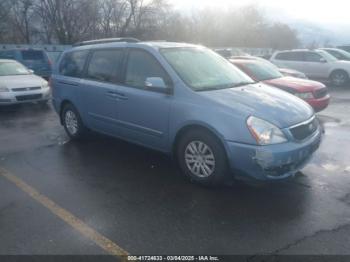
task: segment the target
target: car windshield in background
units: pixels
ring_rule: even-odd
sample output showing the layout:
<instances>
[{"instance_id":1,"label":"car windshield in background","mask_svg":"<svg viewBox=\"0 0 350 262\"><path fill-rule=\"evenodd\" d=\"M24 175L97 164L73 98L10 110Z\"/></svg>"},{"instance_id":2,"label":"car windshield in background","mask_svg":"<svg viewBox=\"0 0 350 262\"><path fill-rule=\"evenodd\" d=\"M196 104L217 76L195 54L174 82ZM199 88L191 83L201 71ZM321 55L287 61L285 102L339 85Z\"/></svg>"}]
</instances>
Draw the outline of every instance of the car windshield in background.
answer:
<instances>
[{"instance_id":1,"label":"car windshield in background","mask_svg":"<svg viewBox=\"0 0 350 262\"><path fill-rule=\"evenodd\" d=\"M18 63L14 62L0 62L0 76L4 76L19 75L26 75L30 74L28 70L25 67Z\"/></svg>"},{"instance_id":2,"label":"car windshield in background","mask_svg":"<svg viewBox=\"0 0 350 262\"><path fill-rule=\"evenodd\" d=\"M254 81L226 60L214 52L204 48L165 48L160 51L165 58L177 73L183 81L195 91L203 91L230 88L253 83Z\"/></svg>"},{"instance_id":3,"label":"car windshield in background","mask_svg":"<svg viewBox=\"0 0 350 262\"><path fill-rule=\"evenodd\" d=\"M344 58L350 59L350 53L347 52L343 50L339 49L337 50L325 50L333 56L339 59L340 58L341 60L341 57L346 57Z\"/></svg>"},{"instance_id":4,"label":"car windshield in background","mask_svg":"<svg viewBox=\"0 0 350 262\"><path fill-rule=\"evenodd\" d=\"M254 78L258 80L258 81L262 81L279 78L283 77L283 75L273 66L271 66L267 63L246 63L245 65L254 76Z\"/></svg>"},{"instance_id":5,"label":"car windshield in background","mask_svg":"<svg viewBox=\"0 0 350 262\"><path fill-rule=\"evenodd\" d=\"M21 51L22 56L23 60L28 61L38 60L42 61L45 60L44 55L45 54L41 51L31 50L27 50L25 51Z\"/></svg>"},{"instance_id":6,"label":"car windshield in background","mask_svg":"<svg viewBox=\"0 0 350 262\"><path fill-rule=\"evenodd\" d=\"M321 50L317 50L316 52L320 54L329 62L334 62L338 60L337 58L325 51Z\"/></svg>"}]
</instances>

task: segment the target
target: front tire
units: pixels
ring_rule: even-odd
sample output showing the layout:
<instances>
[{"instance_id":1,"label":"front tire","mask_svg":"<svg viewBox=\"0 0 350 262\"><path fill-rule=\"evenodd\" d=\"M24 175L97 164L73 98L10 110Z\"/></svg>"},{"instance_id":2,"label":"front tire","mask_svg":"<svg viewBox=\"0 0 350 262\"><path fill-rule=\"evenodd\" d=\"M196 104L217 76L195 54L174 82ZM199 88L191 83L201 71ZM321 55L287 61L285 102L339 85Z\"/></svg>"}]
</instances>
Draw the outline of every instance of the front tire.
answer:
<instances>
[{"instance_id":1,"label":"front tire","mask_svg":"<svg viewBox=\"0 0 350 262\"><path fill-rule=\"evenodd\" d=\"M205 185L210 186L222 184L228 180L229 174L228 162L225 150L218 138L205 130L195 129L196 130L191 130L181 137L177 147L177 160L182 171L185 176L192 181Z\"/></svg>"},{"instance_id":2,"label":"front tire","mask_svg":"<svg viewBox=\"0 0 350 262\"><path fill-rule=\"evenodd\" d=\"M332 85L336 86L337 87L341 87L345 85L349 80L349 74L348 76L347 72L340 70L336 70L331 74L330 78Z\"/></svg>"},{"instance_id":3,"label":"front tire","mask_svg":"<svg viewBox=\"0 0 350 262\"><path fill-rule=\"evenodd\" d=\"M61 116L63 125L68 136L72 139L82 139L86 132L86 129L84 125L78 112L74 106L70 104L66 104L68 105L65 105L62 111L62 115Z\"/></svg>"}]
</instances>

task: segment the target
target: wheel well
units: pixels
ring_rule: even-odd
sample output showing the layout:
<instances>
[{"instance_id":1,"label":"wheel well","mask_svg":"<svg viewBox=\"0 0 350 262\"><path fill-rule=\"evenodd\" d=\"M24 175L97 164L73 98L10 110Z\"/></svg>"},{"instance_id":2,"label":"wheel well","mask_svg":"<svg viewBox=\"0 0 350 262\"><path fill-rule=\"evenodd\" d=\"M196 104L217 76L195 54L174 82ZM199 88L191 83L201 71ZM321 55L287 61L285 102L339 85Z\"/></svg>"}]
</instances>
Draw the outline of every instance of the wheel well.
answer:
<instances>
[{"instance_id":1,"label":"wheel well","mask_svg":"<svg viewBox=\"0 0 350 262\"><path fill-rule=\"evenodd\" d=\"M218 140L219 142L222 146L226 153L226 149L222 141L218 136L218 135L208 128L203 126L194 124L194 125L185 126L178 131L175 137L174 142L172 148L172 154L176 159L176 152L177 146L182 136L186 134L188 132L194 130L199 130L204 131L208 133Z\"/></svg>"},{"instance_id":2,"label":"wheel well","mask_svg":"<svg viewBox=\"0 0 350 262\"><path fill-rule=\"evenodd\" d=\"M336 69L332 71L330 75L331 78L332 74L334 74L336 72L342 72L346 74L349 79L349 75L348 72L343 69Z\"/></svg>"}]
</instances>

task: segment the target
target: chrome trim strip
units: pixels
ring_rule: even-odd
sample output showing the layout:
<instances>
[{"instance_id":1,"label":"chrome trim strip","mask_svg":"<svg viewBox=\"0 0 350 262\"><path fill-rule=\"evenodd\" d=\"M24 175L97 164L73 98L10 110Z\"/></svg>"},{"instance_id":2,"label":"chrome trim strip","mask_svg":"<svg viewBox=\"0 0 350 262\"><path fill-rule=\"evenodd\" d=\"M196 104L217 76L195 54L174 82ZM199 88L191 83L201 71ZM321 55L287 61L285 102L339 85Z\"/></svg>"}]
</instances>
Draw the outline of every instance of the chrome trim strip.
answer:
<instances>
[{"instance_id":1,"label":"chrome trim strip","mask_svg":"<svg viewBox=\"0 0 350 262\"><path fill-rule=\"evenodd\" d=\"M297 124L290 127L288 127L288 129L292 129L297 127L311 123L316 117L314 114L313 117L310 118L310 119L303 122Z\"/></svg>"}]
</instances>

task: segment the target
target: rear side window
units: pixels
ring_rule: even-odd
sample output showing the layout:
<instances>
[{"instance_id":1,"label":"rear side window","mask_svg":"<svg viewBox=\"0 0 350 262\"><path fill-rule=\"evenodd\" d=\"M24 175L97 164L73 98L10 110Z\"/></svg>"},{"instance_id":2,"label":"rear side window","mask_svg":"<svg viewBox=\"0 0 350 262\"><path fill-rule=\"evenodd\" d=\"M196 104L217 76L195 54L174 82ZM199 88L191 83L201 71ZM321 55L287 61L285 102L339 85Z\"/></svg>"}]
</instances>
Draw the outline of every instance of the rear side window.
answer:
<instances>
[{"instance_id":1,"label":"rear side window","mask_svg":"<svg viewBox=\"0 0 350 262\"><path fill-rule=\"evenodd\" d=\"M115 83L119 82L121 76L120 67L123 57L123 51L119 49L115 49L113 50L100 50L96 51L92 54L87 73L86 77L90 79L99 81Z\"/></svg>"},{"instance_id":2,"label":"rear side window","mask_svg":"<svg viewBox=\"0 0 350 262\"><path fill-rule=\"evenodd\" d=\"M161 77L166 83L170 81L168 76L162 67L152 55L144 51L140 50L131 50L129 54L125 81L126 85L142 88L145 86L145 82L146 78L151 77Z\"/></svg>"},{"instance_id":3,"label":"rear side window","mask_svg":"<svg viewBox=\"0 0 350 262\"><path fill-rule=\"evenodd\" d=\"M25 61L29 61L38 60L43 61L45 60L45 56L43 51L35 50L24 50L26 51L21 51L22 59Z\"/></svg>"},{"instance_id":4,"label":"rear side window","mask_svg":"<svg viewBox=\"0 0 350 262\"><path fill-rule=\"evenodd\" d=\"M342 54L336 51L332 50L327 50L328 54L329 53L338 59L342 59L345 58Z\"/></svg>"},{"instance_id":5,"label":"rear side window","mask_svg":"<svg viewBox=\"0 0 350 262\"><path fill-rule=\"evenodd\" d=\"M65 54L60 64L59 69L60 74L65 75L63 76L77 77L81 77L83 73L85 63L88 53L88 51L78 51L74 52L70 52Z\"/></svg>"},{"instance_id":6,"label":"rear side window","mask_svg":"<svg viewBox=\"0 0 350 262\"><path fill-rule=\"evenodd\" d=\"M294 61L302 61L304 60L302 52L284 52L276 55L275 59L279 60Z\"/></svg>"},{"instance_id":7,"label":"rear side window","mask_svg":"<svg viewBox=\"0 0 350 262\"><path fill-rule=\"evenodd\" d=\"M320 62L322 57L322 56L316 53L312 52L305 52L305 61L308 62Z\"/></svg>"},{"instance_id":8,"label":"rear side window","mask_svg":"<svg viewBox=\"0 0 350 262\"><path fill-rule=\"evenodd\" d=\"M0 58L3 59L13 59L15 58L14 53L13 51L0 51Z\"/></svg>"}]
</instances>

